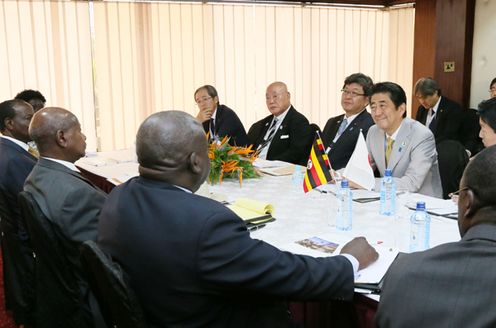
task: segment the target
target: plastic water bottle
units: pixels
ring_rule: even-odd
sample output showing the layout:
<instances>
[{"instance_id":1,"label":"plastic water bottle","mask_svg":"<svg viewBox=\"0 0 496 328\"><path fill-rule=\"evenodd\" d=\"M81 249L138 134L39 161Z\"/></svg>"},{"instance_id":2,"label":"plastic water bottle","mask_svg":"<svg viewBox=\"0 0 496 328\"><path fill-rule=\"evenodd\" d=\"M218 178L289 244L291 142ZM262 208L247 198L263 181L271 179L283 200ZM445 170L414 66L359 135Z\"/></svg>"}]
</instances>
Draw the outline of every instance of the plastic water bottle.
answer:
<instances>
[{"instance_id":1,"label":"plastic water bottle","mask_svg":"<svg viewBox=\"0 0 496 328\"><path fill-rule=\"evenodd\" d=\"M392 177L392 173L391 169L386 169L385 172L383 179L382 177L380 192L380 209L379 214L389 216L394 216L396 212L396 186L393 178Z\"/></svg>"},{"instance_id":2,"label":"plastic water bottle","mask_svg":"<svg viewBox=\"0 0 496 328\"><path fill-rule=\"evenodd\" d=\"M336 220L336 229L346 231L352 229L352 194L350 189L348 180L344 179L341 182L341 187L338 192L337 196L338 200L338 210Z\"/></svg>"},{"instance_id":3,"label":"plastic water bottle","mask_svg":"<svg viewBox=\"0 0 496 328\"><path fill-rule=\"evenodd\" d=\"M417 202L416 207L416 211L412 215L410 219L411 224L410 239L410 252L413 252L425 250L429 248L430 232L430 221L431 219L429 215L426 211L425 202Z\"/></svg>"},{"instance_id":4,"label":"plastic water bottle","mask_svg":"<svg viewBox=\"0 0 496 328\"><path fill-rule=\"evenodd\" d=\"M299 165L295 165L294 167L294 171L292 175L292 182L296 190L303 190L303 186L304 176L303 167Z\"/></svg>"}]
</instances>

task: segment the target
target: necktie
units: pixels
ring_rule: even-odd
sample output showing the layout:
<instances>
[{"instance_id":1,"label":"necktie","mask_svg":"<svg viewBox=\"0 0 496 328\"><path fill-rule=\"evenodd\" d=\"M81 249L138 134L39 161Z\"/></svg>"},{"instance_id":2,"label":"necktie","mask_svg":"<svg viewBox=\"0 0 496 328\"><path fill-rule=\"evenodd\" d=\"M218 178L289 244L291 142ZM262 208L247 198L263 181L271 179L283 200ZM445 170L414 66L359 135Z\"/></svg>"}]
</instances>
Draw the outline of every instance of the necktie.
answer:
<instances>
[{"instance_id":1,"label":"necktie","mask_svg":"<svg viewBox=\"0 0 496 328\"><path fill-rule=\"evenodd\" d=\"M345 130L348 124L347 119L345 116L338 130L334 139L334 141L338 139Z\"/></svg>"},{"instance_id":2,"label":"necktie","mask_svg":"<svg viewBox=\"0 0 496 328\"><path fill-rule=\"evenodd\" d=\"M210 120L210 129L211 133L210 138L212 140L216 139L215 121L215 120L216 119L212 118Z\"/></svg>"},{"instance_id":3,"label":"necktie","mask_svg":"<svg viewBox=\"0 0 496 328\"><path fill-rule=\"evenodd\" d=\"M28 151L30 154L37 158L39 158L39 151L38 153L37 149L33 148L34 147L29 146Z\"/></svg>"},{"instance_id":4,"label":"necktie","mask_svg":"<svg viewBox=\"0 0 496 328\"><path fill-rule=\"evenodd\" d=\"M262 149L270 143L276 132L277 123L278 119L276 118L274 118L269 129L266 137L265 137L263 142L259 145L258 150L260 150Z\"/></svg>"},{"instance_id":5,"label":"necktie","mask_svg":"<svg viewBox=\"0 0 496 328\"><path fill-rule=\"evenodd\" d=\"M436 114L431 107L430 111L431 115L430 122L428 126L430 130L434 133L436 126Z\"/></svg>"},{"instance_id":6,"label":"necktie","mask_svg":"<svg viewBox=\"0 0 496 328\"><path fill-rule=\"evenodd\" d=\"M395 140L387 136L386 154L385 152L386 161L386 165L387 167L392 150L394 141Z\"/></svg>"}]
</instances>

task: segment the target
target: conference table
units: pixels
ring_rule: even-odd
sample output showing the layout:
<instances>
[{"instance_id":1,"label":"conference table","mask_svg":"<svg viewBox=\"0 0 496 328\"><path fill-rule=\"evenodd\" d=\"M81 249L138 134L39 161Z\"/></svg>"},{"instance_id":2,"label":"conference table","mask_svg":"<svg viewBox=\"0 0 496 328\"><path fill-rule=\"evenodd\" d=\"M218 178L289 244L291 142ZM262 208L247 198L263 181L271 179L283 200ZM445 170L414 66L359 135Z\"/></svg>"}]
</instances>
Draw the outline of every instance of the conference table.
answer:
<instances>
[{"instance_id":1,"label":"conference table","mask_svg":"<svg viewBox=\"0 0 496 328\"><path fill-rule=\"evenodd\" d=\"M337 199L333 193L335 187L330 185L305 193L300 182L294 183L291 175L274 176L264 175L259 178L243 180L242 184L236 180L226 180L214 185L204 184L197 193L229 204L241 197L248 198L272 204L274 208L273 216L276 220L267 224L261 228L250 232L252 238L263 240L283 250L295 253L316 256L328 256L329 254L302 246L296 241L317 237L341 245L357 236L365 236L372 245L382 252L393 251L409 253L410 217L413 212L410 208L418 201L425 201L428 209L430 204L445 204L441 200L418 194L403 192L397 196L396 215L392 217L379 215L379 201L363 203L353 202L353 222L351 231L338 231L335 226ZM336 301L322 302L291 303L291 308L295 321L304 323L305 327L375 327L373 322L379 299L378 295L356 293L353 302L340 302ZM80 160L76 164L88 178L108 193L113 187L138 174L138 166L133 149L119 151L96 153ZM430 235L430 247L444 243L460 240L456 220L431 214ZM363 191L354 191L357 195Z\"/></svg>"}]
</instances>

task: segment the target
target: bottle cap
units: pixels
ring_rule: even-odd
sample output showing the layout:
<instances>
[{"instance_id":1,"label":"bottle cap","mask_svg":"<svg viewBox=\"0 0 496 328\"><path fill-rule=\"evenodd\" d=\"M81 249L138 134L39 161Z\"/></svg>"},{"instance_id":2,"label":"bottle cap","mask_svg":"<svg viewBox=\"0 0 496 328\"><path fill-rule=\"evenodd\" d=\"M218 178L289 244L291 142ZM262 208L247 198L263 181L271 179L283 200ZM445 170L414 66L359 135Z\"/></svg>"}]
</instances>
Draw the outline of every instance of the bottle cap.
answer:
<instances>
[{"instance_id":1,"label":"bottle cap","mask_svg":"<svg viewBox=\"0 0 496 328\"><path fill-rule=\"evenodd\" d=\"M390 169L386 169L385 172L384 176L387 177L391 177L392 175L392 170Z\"/></svg>"},{"instance_id":2,"label":"bottle cap","mask_svg":"<svg viewBox=\"0 0 496 328\"><path fill-rule=\"evenodd\" d=\"M349 183L347 179L343 179L341 182L341 188L347 188L349 187Z\"/></svg>"},{"instance_id":3,"label":"bottle cap","mask_svg":"<svg viewBox=\"0 0 496 328\"><path fill-rule=\"evenodd\" d=\"M420 210L425 210L426 206L425 208L425 202L421 201L419 201L418 203L417 201L416 208L417 210L422 209Z\"/></svg>"}]
</instances>

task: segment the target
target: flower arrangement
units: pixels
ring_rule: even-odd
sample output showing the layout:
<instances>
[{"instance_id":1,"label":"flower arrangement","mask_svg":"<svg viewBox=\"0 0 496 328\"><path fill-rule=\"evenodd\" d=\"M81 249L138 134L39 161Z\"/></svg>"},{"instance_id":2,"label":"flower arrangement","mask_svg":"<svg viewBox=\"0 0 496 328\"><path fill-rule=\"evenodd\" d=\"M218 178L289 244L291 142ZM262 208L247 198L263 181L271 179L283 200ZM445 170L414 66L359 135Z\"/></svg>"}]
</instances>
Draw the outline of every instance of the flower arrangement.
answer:
<instances>
[{"instance_id":1,"label":"flower arrangement","mask_svg":"<svg viewBox=\"0 0 496 328\"><path fill-rule=\"evenodd\" d=\"M228 142L230 138L226 136L220 141L212 141L209 145L208 155L210 159L211 165L209 176L209 183L212 184L221 183L224 178L240 179L239 180L241 186L244 177L245 179L258 177L259 175L253 166L253 162L257 157L258 154L253 150L251 145L248 147L243 147L231 146Z\"/></svg>"}]
</instances>

